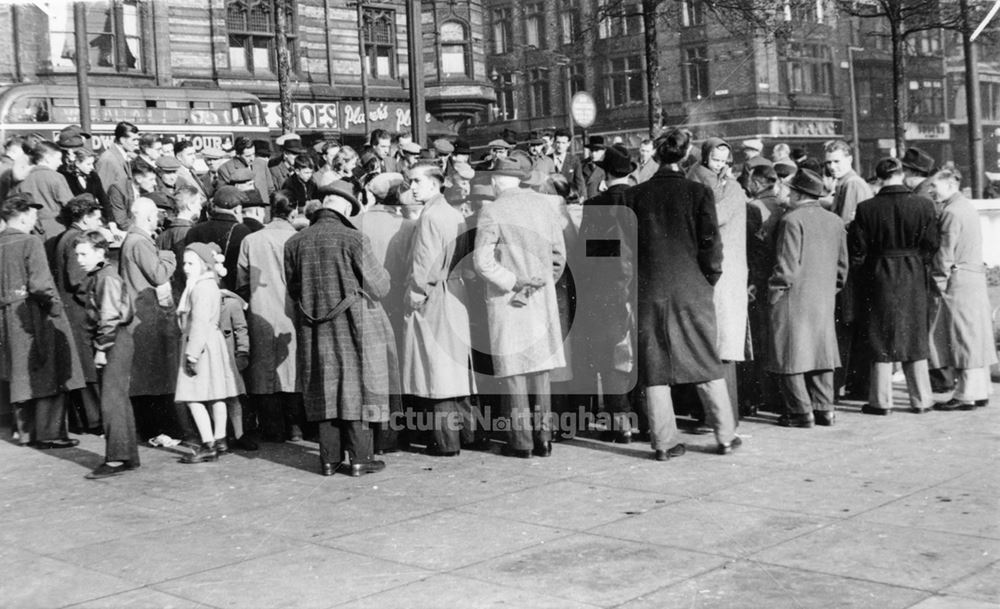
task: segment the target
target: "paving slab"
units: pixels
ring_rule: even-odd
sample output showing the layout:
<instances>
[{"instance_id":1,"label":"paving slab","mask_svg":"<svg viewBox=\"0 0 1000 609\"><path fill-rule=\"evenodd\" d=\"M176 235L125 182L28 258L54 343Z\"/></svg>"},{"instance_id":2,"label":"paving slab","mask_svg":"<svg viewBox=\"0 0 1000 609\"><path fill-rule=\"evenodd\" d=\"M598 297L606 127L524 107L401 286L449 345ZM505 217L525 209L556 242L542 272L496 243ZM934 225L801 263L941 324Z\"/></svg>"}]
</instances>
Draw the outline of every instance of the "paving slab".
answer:
<instances>
[{"instance_id":1,"label":"paving slab","mask_svg":"<svg viewBox=\"0 0 1000 609\"><path fill-rule=\"evenodd\" d=\"M6 609L37 609L63 606L126 591L137 587L136 583L82 566L71 564L53 557L40 556L26 551L17 551L0 559L0 604Z\"/></svg>"},{"instance_id":2,"label":"paving slab","mask_svg":"<svg viewBox=\"0 0 1000 609\"><path fill-rule=\"evenodd\" d=\"M168 594L146 587L90 600L77 604L70 605L70 609L214 609L219 609L218 607Z\"/></svg>"},{"instance_id":3,"label":"paving slab","mask_svg":"<svg viewBox=\"0 0 1000 609\"><path fill-rule=\"evenodd\" d=\"M215 569L211 569L157 584L156 589L220 608L323 609L406 584L431 575L428 571L409 565L386 561L355 553L307 544L300 544L283 551Z\"/></svg>"},{"instance_id":4,"label":"paving slab","mask_svg":"<svg viewBox=\"0 0 1000 609\"><path fill-rule=\"evenodd\" d=\"M122 537L114 540L77 547L61 556L63 560L140 584L149 584L240 562L263 555L284 551L295 545L294 541L272 535L260 535L256 529L230 526L221 519L201 519L192 524L161 529L152 533Z\"/></svg>"},{"instance_id":5,"label":"paving slab","mask_svg":"<svg viewBox=\"0 0 1000 609\"><path fill-rule=\"evenodd\" d=\"M659 546L655 544L629 542L583 533L580 533L490 560L459 570L457 574L485 581L605 607L615 606L668 584L688 578L717 567L727 561L723 557Z\"/></svg>"},{"instance_id":6,"label":"paving slab","mask_svg":"<svg viewBox=\"0 0 1000 609\"><path fill-rule=\"evenodd\" d=\"M427 609L459 608L468 609L530 608L535 609L593 609L599 605L573 601L515 588L502 586L452 575L439 575L337 606L355 609L384 609L388 608Z\"/></svg>"},{"instance_id":7,"label":"paving slab","mask_svg":"<svg viewBox=\"0 0 1000 609\"><path fill-rule=\"evenodd\" d=\"M742 560L727 563L721 567L644 595L620 606L619 609L661 609L675 607L687 609L905 609L929 595L926 592L867 581L832 576L825 574Z\"/></svg>"},{"instance_id":8,"label":"paving slab","mask_svg":"<svg viewBox=\"0 0 1000 609\"><path fill-rule=\"evenodd\" d=\"M991 564L981 570L977 571L941 591L946 594L989 602L1000 603L1000 561Z\"/></svg>"},{"instance_id":9,"label":"paving slab","mask_svg":"<svg viewBox=\"0 0 1000 609\"><path fill-rule=\"evenodd\" d=\"M857 520L850 520L837 523L756 554L754 558L762 562L936 592L995 561L1000 554L1000 541Z\"/></svg>"},{"instance_id":10,"label":"paving slab","mask_svg":"<svg viewBox=\"0 0 1000 609\"><path fill-rule=\"evenodd\" d=\"M700 499L685 500L592 529L590 533L734 557L745 556L820 529L835 521L820 516L768 509L734 505Z\"/></svg>"},{"instance_id":11,"label":"paving slab","mask_svg":"<svg viewBox=\"0 0 1000 609\"><path fill-rule=\"evenodd\" d=\"M445 571L486 560L531 546L542 545L558 537L568 535L566 531L493 518L486 518L452 510L443 510L423 516L359 533L324 540L316 543L434 570Z\"/></svg>"}]
</instances>

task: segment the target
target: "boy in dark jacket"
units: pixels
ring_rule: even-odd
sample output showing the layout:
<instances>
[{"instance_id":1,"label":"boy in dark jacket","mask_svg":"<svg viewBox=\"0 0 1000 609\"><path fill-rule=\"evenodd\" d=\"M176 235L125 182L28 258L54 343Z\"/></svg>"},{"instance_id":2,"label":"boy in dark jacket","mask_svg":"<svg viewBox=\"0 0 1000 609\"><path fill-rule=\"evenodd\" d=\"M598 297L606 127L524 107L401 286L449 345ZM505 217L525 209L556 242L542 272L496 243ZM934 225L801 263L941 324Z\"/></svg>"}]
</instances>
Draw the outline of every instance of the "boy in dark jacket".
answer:
<instances>
[{"instance_id":1,"label":"boy in dark jacket","mask_svg":"<svg viewBox=\"0 0 1000 609\"><path fill-rule=\"evenodd\" d=\"M94 364L101 372L101 412L106 442L106 461L85 477L91 479L99 479L118 475L138 468L140 464L134 415L129 397L129 392L134 344L129 324L133 317L133 303L115 267L107 263L108 241L100 231L88 231L77 239L75 246L77 261L89 277L85 300L89 333L94 351Z\"/></svg>"}]
</instances>

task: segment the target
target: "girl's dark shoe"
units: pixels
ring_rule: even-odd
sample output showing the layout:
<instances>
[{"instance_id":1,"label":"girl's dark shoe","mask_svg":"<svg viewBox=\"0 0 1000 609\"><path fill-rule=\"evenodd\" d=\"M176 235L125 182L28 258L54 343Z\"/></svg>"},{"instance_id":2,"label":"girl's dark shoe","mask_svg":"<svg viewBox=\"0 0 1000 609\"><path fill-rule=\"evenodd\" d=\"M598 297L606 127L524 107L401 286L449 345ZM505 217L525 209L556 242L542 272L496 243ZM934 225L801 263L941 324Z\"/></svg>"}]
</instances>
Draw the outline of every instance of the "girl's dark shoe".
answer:
<instances>
[{"instance_id":1,"label":"girl's dark shoe","mask_svg":"<svg viewBox=\"0 0 1000 609\"><path fill-rule=\"evenodd\" d=\"M189 464L213 461L217 460L218 453L217 452L214 443L205 443L195 449L192 454L182 457L180 462Z\"/></svg>"}]
</instances>

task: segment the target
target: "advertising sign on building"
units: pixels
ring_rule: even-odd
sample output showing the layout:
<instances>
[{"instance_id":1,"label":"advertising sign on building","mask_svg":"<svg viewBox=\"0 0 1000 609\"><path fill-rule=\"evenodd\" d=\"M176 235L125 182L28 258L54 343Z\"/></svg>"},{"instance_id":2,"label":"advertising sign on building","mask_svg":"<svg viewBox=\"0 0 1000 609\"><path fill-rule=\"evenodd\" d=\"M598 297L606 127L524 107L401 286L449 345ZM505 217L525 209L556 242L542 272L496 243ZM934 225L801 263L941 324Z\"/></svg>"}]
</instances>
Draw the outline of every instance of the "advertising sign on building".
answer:
<instances>
[{"instance_id":1,"label":"advertising sign on building","mask_svg":"<svg viewBox=\"0 0 1000 609\"><path fill-rule=\"evenodd\" d=\"M364 134L365 130L365 119L362 102L339 101L337 102L293 102L293 130L309 131L314 130ZM397 102L374 102L369 102L368 123L368 130L384 129L393 133L412 127L411 112L408 104ZM281 129L281 122L278 102L262 101L265 121L270 129ZM433 118L429 113L424 116L427 123L431 123Z\"/></svg>"}]
</instances>

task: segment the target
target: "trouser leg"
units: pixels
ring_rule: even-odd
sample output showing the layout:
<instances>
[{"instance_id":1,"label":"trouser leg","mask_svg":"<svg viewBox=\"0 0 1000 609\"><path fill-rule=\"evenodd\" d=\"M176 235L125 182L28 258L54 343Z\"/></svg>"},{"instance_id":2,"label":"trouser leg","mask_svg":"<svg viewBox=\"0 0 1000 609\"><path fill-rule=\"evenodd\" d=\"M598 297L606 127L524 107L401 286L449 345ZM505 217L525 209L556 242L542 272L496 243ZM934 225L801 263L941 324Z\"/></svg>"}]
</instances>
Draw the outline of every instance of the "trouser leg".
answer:
<instances>
[{"instance_id":1,"label":"trouser leg","mask_svg":"<svg viewBox=\"0 0 1000 609\"><path fill-rule=\"evenodd\" d=\"M504 378L505 390L504 398L508 429L508 443L513 450L530 450L532 445L531 410L527 379L525 375L515 375Z\"/></svg>"},{"instance_id":2,"label":"trouser leg","mask_svg":"<svg viewBox=\"0 0 1000 609\"><path fill-rule=\"evenodd\" d=\"M293 438L297 437L301 439L303 435L303 428L306 422L305 416L304 405L301 393L283 393L279 394L282 400L282 408L289 435Z\"/></svg>"},{"instance_id":3,"label":"trouser leg","mask_svg":"<svg viewBox=\"0 0 1000 609\"><path fill-rule=\"evenodd\" d=\"M812 411L812 401L806 386L804 374L783 374L779 376L779 385L784 401L787 414L792 415L810 415Z\"/></svg>"},{"instance_id":4,"label":"trouser leg","mask_svg":"<svg viewBox=\"0 0 1000 609\"><path fill-rule=\"evenodd\" d=\"M667 385L658 385L645 387L646 403L646 409L650 431L651 446L653 450L667 450L679 443L679 436L671 391L671 387Z\"/></svg>"},{"instance_id":5,"label":"trouser leg","mask_svg":"<svg viewBox=\"0 0 1000 609\"><path fill-rule=\"evenodd\" d=\"M35 409L33 399L28 401L12 403L13 416L20 443L27 444L35 440L34 436L35 430Z\"/></svg>"},{"instance_id":6,"label":"trouser leg","mask_svg":"<svg viewBox=\"0 0 1000 609\"><path fill-rule=\"evenodd\" d=\"M989 369L985 367L978 368L956 369L957 382L954 395L954 399L967 403L981 400L988 399L990 390Z\"/></svg>"},{"instance_id":7,"label":"trouser leg","mask_svg":"<svg viewBox=\"0 0 1000 609\"><path fill-rule=\"evenodd\" d=\"M872 406L884 409L892 409L893 405L893 389L892 384L893 366L893 362L872 362L871 369L869 387L869 402Z\"/></svg>"},{"instance_id":8,"label":"trouser leg","mask_svg":"<svg viewBox=\"0 0 1000 609\"><path fill-rule=\"evenodd\" d=\"M261 433L263 438L269 440L284 440L284 432L283 415L281 409L281 394L252 394L249 399L255 403L259 414Z\"/></svg>"},{"instance_id":9,"label":"trouser leg","mask_svg":"<svg viewBox=\"0 0 1000 609\"><path fill-rule=\"evenodd\" d=\"M952 390L955 384L955 376L952 369L948 368L938 368L929 370L930 379L933 392L940 393L946 393Z\"/></svg>"},{"instance_id":10,"label":"trouser leg","mask_svg":"<svg viewBox=\"0 0 1000 609\"><path fill-rule=\"evenodd\" d=\"M612 416L612 431L619 432L627 432L632 430L631 404L627 394L627 387L629 380L629 375L619 371L611 371L601 375L606 409Z\"/></svg>"},{"instance_id":11,"label":"trouser leg","mask_svg":"<svg viewBox=\"0 0 1000 609\"><path fill-rule=\"evenodd\" d=\"M723 379L726 386L727 392L730 402L734 424L738 425L739 417L739 410L738 389L736 367L736 362L730 361L723 361Z\"/></svg>"},{"instance_id":12,"label":"trouser leg","mask_svg":"<svg viewBox=\"0 0 1000 609\"><path fill-rule=\"evenodd\" d=\"M848 383L848 378L851 367L851 357L854 333L854 325L840 322L838 322L835 327L839 353L841 362L841 367L835 370L835 394L839 395Z\"/></svg>"},{"instance_id":13,"label":"trouser leg","mask_svg":"<svg viewBox=\"0 0 1000 609\"><path fill-rule=\"evenodd\" d=\"M375 450L380 452L396 450L398 445L398 425L403 411L401 395L389 395L389 418L387 421L373 424L374 444Z\"/></svg>"},{"instance_id":14,"label":"trouser leg","mask_svg":"<svg viewBox=\"0 0 1000 609\"><path fill-rule=\"evenodd\" d=\"M466 396L456 400L456 405L461 422L460 441L462 445L474 444L481 434L476 419L474 407L470 397Z\"/></svg>"},{"instance_id":15,"label":"trouser leg","mask_svg":"<svg viewBox=\"0 0 1000 609\"><path fill-rule=\"evenodd\" d=\"M460 450L460 430L461 422L457 400L451 398L442 400L433 400L430 409L433 414L434 427L433 432L433 441L439 451L444 452L456 452Z\"/></svg>"},{"instance_id":16,"label":"trouser leg","mask_svg":"<svg viewBox=\"0 0 1000 609\"><path fill-rule=\"evenodd\" d=\"M804 379L811 404L812 410L829 412L834 409L834 370L816 370L805 374Z\"/></svg>"},{"instance_id":17,"label":"trouser leg","mask_svg":"<svg viewBox=\"0 0 1000 609\"><path fill-rule=\"evenodd\" d=\"M527 375L528 392L531 398L532 410L534 415L532 439L535 447L542 446L551 441L552 427L551 393L550 373L547 371Z\"/></svg>"},{"instance_id":18,"label":"trouser leg","mask_svg":"<svg viewBox=\"0 0 1000 609\"><path fill-rule=\"evenodd\" d=\"M131 380L131 371L134 347L131 331L124 327L120 327L116 336L114 345L107 355L107 364L101 372L101 414L106 442L106 461L127 461L134 465L139 465L138 441L136 431L136 425L128 394Z\"/></svg>"},{"instance_id":19,"label":"trouser leg","mask_svg":"<svg viewBox=\"0 0 1000 609\"><path fill-rule=\"evenodd\" d=\"M714 430L716 439L719 444L730 444L735 436L735 419L732 400L729 395L725 379L716 379L697 384L696 388L705 411L706 420Z\"/></svg>"},{"instance_id":20,"label":"trouser leg","mask_svg":"<svg viewBox=\"0 0 1000 609\"><path fill-rule=\"evenodd\" d=\"M68 437L65 406L65 394L61 393L35 400L35 440L40 441L46 441L64 439Z\"/></svg>"},{"instance_id":21,"label":"trouser leg","mask_svg":"<svg viewBox=\"0 0 1000 609\"><path fill-rule=\"evenodd\" d=\"M68 397L68 413L78 424L82 432L100 429L101 423L100 384L96 383L87 383L85 387L71 392Z\"/></svg>"},{"instance_id":22,"label":"trouser leg","mask_svg":"<svg viewBox=\"0 0 1000 609\"><path fill-rule=\"evenodd\" d=\"M923 409L933 406L933 397L928 367L928 361L925 359L901 363L906 381L910 404L912 408Z\"/></svg>"},{"instance_id":23,"label":"trouser leg","mask_svg":"<svg viewBox=\"0 0 1000 609\"><path fill-rule=\"evenodd\" d=\"M351 464L360 463L364 463L373 460L373 434L369 424L363 421L340 421L340 426L344 433L345 443L345 448L348 454L349 459Z\"/></svg>"},{"instance_id":24,"label":"trouser leg","mask_svg":"<svg viewBox=\"0 0 1000 609\"><path fill-rule=\"evenodd\" d=\"M343 461L343 457L341 437L341 429L337 420L331 420L318 421L320 459L323 464L338 464Z\"/></svg>"}]
</instances>

